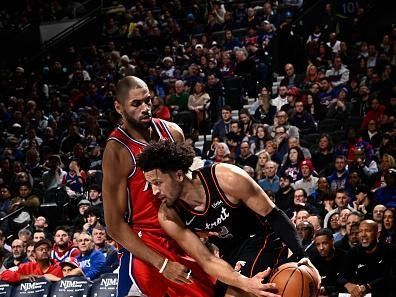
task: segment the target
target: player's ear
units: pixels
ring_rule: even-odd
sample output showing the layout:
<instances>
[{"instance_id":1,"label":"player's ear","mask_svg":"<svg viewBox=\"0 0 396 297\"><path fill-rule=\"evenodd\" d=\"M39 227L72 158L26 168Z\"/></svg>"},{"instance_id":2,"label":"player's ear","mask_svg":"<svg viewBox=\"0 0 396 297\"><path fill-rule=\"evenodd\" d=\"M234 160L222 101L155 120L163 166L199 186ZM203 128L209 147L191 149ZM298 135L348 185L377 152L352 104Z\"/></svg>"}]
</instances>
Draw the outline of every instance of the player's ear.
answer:
<instances>
[{"instance_id":1,"label":"player's ear","mask_svg":"<svg viewBox=\"0 0 396 297\"><path fill-rule=\"evenodd\" d=\"M114 100L114 105L115 109L117 112L117 113L121 115L122 114L121 111L121 104L118 100Z\"/></svg>"}]
</instances>

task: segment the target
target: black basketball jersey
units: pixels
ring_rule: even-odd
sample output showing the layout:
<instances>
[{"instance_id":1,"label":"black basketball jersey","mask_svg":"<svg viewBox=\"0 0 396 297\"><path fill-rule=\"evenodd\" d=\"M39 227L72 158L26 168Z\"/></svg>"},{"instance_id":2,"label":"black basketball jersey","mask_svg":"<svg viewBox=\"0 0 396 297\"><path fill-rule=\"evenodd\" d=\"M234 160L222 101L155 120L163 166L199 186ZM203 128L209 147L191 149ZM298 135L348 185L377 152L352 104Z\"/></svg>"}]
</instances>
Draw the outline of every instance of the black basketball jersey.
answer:
<instances>
[{"instance_id":1,"label":"black basketball jersey","mask_svg":"<svg viewBox=\"0 0 396 297\"><path fill-rule=\"evenodd\" d=\"M258 233L262 234L268 232L269 225L258 219L258 215L245 206L243 203L235 204L229 201L220 187L215 174L216 164L210 166L201 168L192 173L200 178L206 194L206 202L204 211L197 211L192 209L184 202L180 200L177 204L177 209L180 216L183 221L188 228L193 231L209 231L218 232L219 236L210 237L210 242L218 246L222 254L226 254L238 247L249 237Z\"/></svg>"}]
</instances>

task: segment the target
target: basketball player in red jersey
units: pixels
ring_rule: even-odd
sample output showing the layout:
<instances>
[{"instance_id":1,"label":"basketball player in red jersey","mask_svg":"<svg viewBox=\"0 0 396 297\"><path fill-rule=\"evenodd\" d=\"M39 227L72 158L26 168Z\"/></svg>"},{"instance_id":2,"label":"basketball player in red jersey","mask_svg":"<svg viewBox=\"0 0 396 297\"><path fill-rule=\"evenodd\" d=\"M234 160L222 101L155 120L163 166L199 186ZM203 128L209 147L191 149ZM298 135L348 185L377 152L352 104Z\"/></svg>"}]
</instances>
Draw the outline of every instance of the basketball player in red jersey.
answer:
<instances>
[{"instance_id":1,"label":"basketball player in red jersey","mask_svg":"<svg viewBox=\"0 0 396 297\"><path fill-rule=\"evenodd\" d=\"M184 138L182 130L176 124L152 118L150 111L150 94L146 83L137 77L129 76L120 80L117 85L115 108L122 118L122 125L114 130L109 136L103 158L103 198L105 219L108 232L119 244L119 253L120 267L117 297L134 296L162 297L166 295L182 297L205 297L213 296L213 280L203 272L199 265L191 260L177 245L161 228L158 222L158 212L160 201L154 198L151 189L145 179L143 173L136 165L136 158L147 144L152 141L165 140L183 142Z\"/></svg>"}]
</instances>

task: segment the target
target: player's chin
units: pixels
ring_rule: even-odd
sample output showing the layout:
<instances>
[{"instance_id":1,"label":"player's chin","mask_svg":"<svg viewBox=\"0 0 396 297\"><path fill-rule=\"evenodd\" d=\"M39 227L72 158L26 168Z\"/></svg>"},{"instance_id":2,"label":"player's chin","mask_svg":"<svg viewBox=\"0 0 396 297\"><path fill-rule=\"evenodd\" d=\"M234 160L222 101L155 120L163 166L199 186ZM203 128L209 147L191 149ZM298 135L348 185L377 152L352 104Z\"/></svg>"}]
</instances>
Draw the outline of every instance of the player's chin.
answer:
<instances>
[{"instance_id":1,"label":"player's chin","mask_svg":"<svg viewBox=\"0 0 396 297\"><path fill-rule=\"evenodd\" d=\"M151 116L146 115L148 116L144 116L140 119L140 123L147 126L150 126L151 122Z\"/></svg>"}]
</instances>

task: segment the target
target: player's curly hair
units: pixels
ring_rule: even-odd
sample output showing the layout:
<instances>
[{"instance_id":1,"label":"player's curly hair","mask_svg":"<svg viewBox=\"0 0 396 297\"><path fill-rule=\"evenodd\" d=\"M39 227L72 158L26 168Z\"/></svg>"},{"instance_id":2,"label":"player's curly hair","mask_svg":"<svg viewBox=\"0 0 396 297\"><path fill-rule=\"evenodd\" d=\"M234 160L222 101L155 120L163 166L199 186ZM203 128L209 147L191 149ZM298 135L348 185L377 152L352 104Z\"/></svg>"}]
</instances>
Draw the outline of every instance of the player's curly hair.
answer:
<instances>
[{"instance_id":1,"label":"player's curly hair","mask_svg":"<svg viewBox=\"0 0 396 297\"><path fill-rule=\"evenodd\" d=\"M142 153L139 156L137 160L137 166L141 168L143 171L147 172L155 169L159 169L163 172L165 172L181 170L185 173L187 173L190 166L192 165L195 154L194 149L190 146L184 143L177 143L166 141L159 141L161 142L151 143L146 146Z\"/></svg>"}]
</instances>

